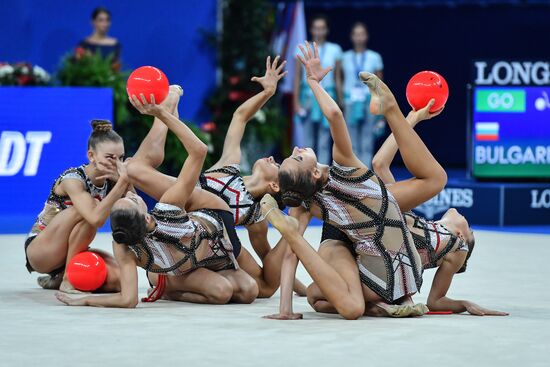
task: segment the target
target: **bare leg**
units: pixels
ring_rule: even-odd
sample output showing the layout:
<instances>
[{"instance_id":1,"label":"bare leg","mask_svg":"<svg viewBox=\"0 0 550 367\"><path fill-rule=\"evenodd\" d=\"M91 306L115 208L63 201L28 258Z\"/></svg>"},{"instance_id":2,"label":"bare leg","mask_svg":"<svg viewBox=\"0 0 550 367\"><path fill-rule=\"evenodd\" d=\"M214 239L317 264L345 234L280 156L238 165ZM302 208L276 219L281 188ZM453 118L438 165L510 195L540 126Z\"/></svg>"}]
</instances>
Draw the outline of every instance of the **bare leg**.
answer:
<instances>
[{"instance_id":1,"label":"bare leg","mask_svg":"<svg viewBox=\"0 0 550 367\"><path fill-rule=\"evenodd\" d=\"M361 284L365 305L365 315L372 316L400 317L411 316L418 316L422 315L426 312L424 304L416 307L405 307L402 305L389 305L379 296L373 291L363 284ZM336 269L344 265L339 259L344 257L353 256L342 241L331 240L324 242L319 250L319 255L329 264ZM332 313L336 313L337 311L333 304L328 301L317 284L313 283L308 289L308 300L310 304L317 312Z\"/></svg>"},{"instance_id":2,"label":"bare leg","mask_svg":"<svg viewBox=\"0 0 550 367\"><path fill-rule=\"evenodd\" d=\"M397 200L400 207L403 212L407 211L423 203L441 191L445 184L447 179L445 171L435 159L418 135L404 117L390 89L375 75L367 72L360 72L360 78L369 88L372 97L370 107L372 113L384 115L393 133L407 169L415 178L393 184L389 189Z\"/></svg>"},{"instance_id":3,"label":"bare leg","mask_svg":"<svg viewBox=\"0 0 550 367\"><path fill-rule=\"evenodd\" d=\"M199 268L187 274L179 276L168 276L167 280L165 293L163 299L194 303L215 304L226 304L230 302L241 303L250 303L256 298L258 291L257 285L252 278L242 270L225 270L216 272L203 268ZM156 286L158 275L150 272L149 279Z\"/></svg>"},{"instance_id":4,"label":"bare leg","mask_svg":"<svg viewBox=\"0 0 550 367\"><path fill-rule=\"evenodd\" d=\"M338 313L335 307L326 300L320 289L316 284L317 283L312 283L307 289L307 298L309 303L316 312L325 313L331 313L333 314Z\"/></svg>"},{"instance_id":5,"label":"bare leg","mask_svg":"<svg viewBox=\"0 0 550 367\"><path fill-rule=\"evenodd\" d=\"M239 303L250 304L257 298L259 290L258 291L258 286L252 277L243 270L239 269L237 270L222 270L217 273L221 275L227 279L231 284L233 288L233 294L231 298L231 302L235 303Z\"/></svg>"},{"instance_id":6,"label":"bare leg","mask_svg":"<svg viewBox=\"0 0 550 367\"><path fill-rule=\"evenodd\" d=\"M303 264L310 275L318 285L327 299L345 319L357 319L364 313L365 305L363 298L357 265L353 257L348 250L348 256L343 256L338 260L339 264L338 271L324 260L298 232L297 221L293 218L288 217L278 209L276 202L269 194L262 199L262 209L266 217L288 242L293 251Z\"/></svg>"},{"instance_id":7,"label":"bare leg","mask_svg":"<svg viewBox=\"0 0 550 367\"><path fill-rule=\"evenodd\" d=\"M66 262L68 250L69 238L74 228L83 219L74 208L69 208L56 215L48 225L31 243L27 249L27 255L30 264L38 273L48 273L63 266Z\"/></svg>"},{"instance_id":8,"label":"bare leg","mask_svg":"<svg viewBox=\"0 0 550 367\"><path fill-rule=\"evenodd\" d=\"M155 168L162 164L164 157L164 151L168 128L160 119L155 118L151 129L140 145L133 159L137 159L142 160L150 166ZM178 109L179 99L183 94L183 90L178 85L172 85L168 95L162 103L174 116L179 117Z\"/></svg>"},{"instance_id":9,"label":"bare leg","mask_svg":"<svg viewBox=\"0 0 550 367\"><path fill-rule=\"evenodd\" d=\"M254 278L259 288L259 293L258 298L269 298L276 292L280 285L281 275L281 269L287 245L285 240L281 238L277 245L273 248L263 260L263 268L259 266L251 255L246 249L242 248L241 252L237 260L244 271ZM295 289L305 294L305 286L295 278Z\"/></svg>"},{"instance_id":10,"label":"bare leg","mask_svg":"<svg viewBox=\"0 0 550 367\"><path fill-rule=\"evenodd\" d=\"M189 273L179 276L167 276L166 289L163 299L185 302L208 304L225 304L229 302L233 295L233 288L230 281L216 272L203 268L199 268ZM158 274L150 273L149 276L150 281L155 285L157 284Z\"/></svg>"},{"instance_id":11,"label":"bare leg","mask_svg":"<svg viewBox=\"0 0 550 367\"><path fill-rule=\"evenodd\" d=\"M67 266L72 257L81 252L86 251L93 240L97 232L98 229L83 220L76 224L70 234L68 244L65 266ZM82 293L76 290L68 280L65 272L63 280L59 288L60 292L73 293Z\"/></svg>"}]
</instances>

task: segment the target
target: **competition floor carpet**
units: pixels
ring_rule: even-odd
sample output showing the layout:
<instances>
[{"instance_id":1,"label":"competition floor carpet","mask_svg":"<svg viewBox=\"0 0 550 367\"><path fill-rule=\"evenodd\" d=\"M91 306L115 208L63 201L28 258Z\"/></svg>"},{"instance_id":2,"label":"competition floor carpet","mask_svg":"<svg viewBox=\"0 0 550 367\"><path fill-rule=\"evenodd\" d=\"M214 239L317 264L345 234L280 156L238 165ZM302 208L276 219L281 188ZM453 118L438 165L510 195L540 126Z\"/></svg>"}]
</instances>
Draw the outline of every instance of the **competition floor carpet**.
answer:
<instances>
[{"instance_id":1,"label":"competition floor carpet","mask_svg":"<svg viewBox=\"0 0 550 367\"><path fill-rule=\"evenodd\" d=\"M258 300L251 305L210 306L160 301L153 304L141 304L133 310L64 306L55 299L53 291L40 290L35 281L36 275L29 275L24 266L23 235L0 236L2 275L0 279L0 366L243 366L461 366L549 366L550 328L550 265L550 235L477 231L476 249L466 273L456 276L450 292L450 297L472 300L484 306L510 312L511 316L494 318L463 315L428 316L412 319L361 318L357 321L345 321L337 316L314 313L304 298L295 297L295 311L304 313L304 321L278 321L263 319L263 315L276 312L279 300L278 293L271 299ZM415 298L425 302L434 271L426 271L423 291ZM94 243L94 247L110 249L109 234L100 233ZM305 235L312 244L318 244L321 227L311 227ZM140 293L145 295L147 284L144 273L140 272ZM299 269L298 277L306 283L311 281L304 269ZM279 237L273 230L270 234L273 244ZM240 231L243 242L249 247L246 235Z\"/></svg>"}]
</instances>

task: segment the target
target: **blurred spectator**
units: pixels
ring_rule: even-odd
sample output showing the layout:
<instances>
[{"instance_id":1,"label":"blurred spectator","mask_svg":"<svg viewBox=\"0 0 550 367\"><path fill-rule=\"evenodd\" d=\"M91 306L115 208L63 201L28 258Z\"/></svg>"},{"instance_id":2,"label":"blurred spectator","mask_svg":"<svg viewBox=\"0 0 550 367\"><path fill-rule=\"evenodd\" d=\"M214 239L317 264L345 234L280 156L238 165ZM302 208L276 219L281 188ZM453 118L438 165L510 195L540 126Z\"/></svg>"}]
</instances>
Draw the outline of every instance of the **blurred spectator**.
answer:
<instances>
[{"instance_id":1,"label":"blurred spectator","mask_svg":"<svg viewBox=\"0 0 550 367\"><path fill-rule=\"evenodd\" d=\"M384 125L379 116L373 115L369 112L370 93L368 88L362 84L358 77L359 71L367 71L373 73L382 78L383 70L383 63L381 55L374 51L367 49L367 45L369 37L367 27L363 22L357 22L352 26L350 35L353 49L345 52L343 56L342 66L344 77L343 87L344 93L344 100L346 120L348 124L354 150L359 159L364 163L370 166L373 153L373 147L377 129L383 129Z\"/></svg>"},{"instance_id":2,"label":"blurred spectator","mask_svg":"<svg viewBox=\"0 0 550 367\"><path fill-rule=\"evenodd\" d=\"M97 7L92 13L91 21L92 19L93 32L90 36L80 42L78 46L93 53L100 52L103 58L113 54L113 64L119 64L121 45L116 38L108 36L108 34L111 24L111 14L109 10L103 7Z\"/></svg>"},{"instance_id":3,"label":"blurred spectator","mask_svg":"<svg viewBox=\"0 0 550 367\"><path fill-rule=\"evenodd\" d=\"M302 138L295 139L295 145L310 147L316 151L319 163L330 164L332 144L328 122L324 117L321 110L305 80L305 73L299 60L296 60L296 70L301 70L301 73L295 73L294 90L294 106L295 120L294 129L299 131L293 136ZM334 67L333 71L322 80L322 87L336 100L342 102L341 66L342 52L340 45L326 41L329 31L328 19L323 15L318 15L312 18L310 25L311 40L317 43L321 65L325 67ZM299 48L296 53L301 54Z\"/></svg>"}]
</instances>

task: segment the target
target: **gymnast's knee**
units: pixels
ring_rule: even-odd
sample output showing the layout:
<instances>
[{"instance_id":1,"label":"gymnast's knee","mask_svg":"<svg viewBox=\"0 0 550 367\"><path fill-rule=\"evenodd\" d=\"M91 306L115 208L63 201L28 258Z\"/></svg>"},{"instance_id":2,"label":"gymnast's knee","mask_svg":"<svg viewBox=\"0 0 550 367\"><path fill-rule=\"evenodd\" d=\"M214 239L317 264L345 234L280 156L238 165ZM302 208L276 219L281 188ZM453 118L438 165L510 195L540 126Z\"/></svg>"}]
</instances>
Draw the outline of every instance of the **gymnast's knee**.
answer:
<instances>
[{"instance_id":1,"label":"gymnast's knee","mask_svg":"<svg viewBox=\"0 0 550 367\"><path fill-rule=\"evenodd\" d=\"M203 294L207 299L208 303L213 304L225 304L229 303L233 296L233 287L229 281L225 279L223 279L208 287L207 291Z\"/></svg>"},{"instance_id":2,"label":"gymnast's knee","mask_svg":"<svg viewBox=\"0 0 550 367\"><path fill-rule=\"evenodd\" d=\"M350 299L346 300L342 300L336 308L339 314L347 320L355 320L359 318L364 314L365 310L365 304L363 300L359 301L355 301Z\"/></svg>"},{"instance_id":3,"label":"gymnast's knee","mask_svg":"<svg viewBox=\"0 0 550 367\"><path fill-rule=\"evenodd\" d=\"M258 296L259 292L259 288L257 283L250 276L249 279L244 279L239 282L239 290L234 291L232 301L238 303L249 304L253 302Z\"/></svg>"}]
</instances>

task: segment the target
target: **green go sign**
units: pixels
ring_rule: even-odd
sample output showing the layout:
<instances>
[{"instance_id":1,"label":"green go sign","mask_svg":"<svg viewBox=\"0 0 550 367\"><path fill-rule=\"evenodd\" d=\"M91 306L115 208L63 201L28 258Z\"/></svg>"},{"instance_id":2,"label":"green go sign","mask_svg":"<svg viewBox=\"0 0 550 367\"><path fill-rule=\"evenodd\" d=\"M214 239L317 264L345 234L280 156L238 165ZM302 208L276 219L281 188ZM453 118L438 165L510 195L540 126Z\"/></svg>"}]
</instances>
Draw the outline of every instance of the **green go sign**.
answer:
<instances>
[{"instance_id":1,"label":"green go sign","mask_svg":"<svg viewBox=\"0 0 550 367\"><path fill-rule=\"evenodd\" d=\"M476 91L475 106L476 104L476 111L481 112L525 112L526 108L526 95L525 90L519 89L494 89L480 89Z\"/></svg>"}]
</instances>

